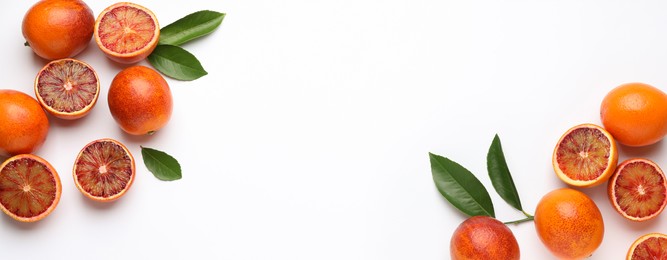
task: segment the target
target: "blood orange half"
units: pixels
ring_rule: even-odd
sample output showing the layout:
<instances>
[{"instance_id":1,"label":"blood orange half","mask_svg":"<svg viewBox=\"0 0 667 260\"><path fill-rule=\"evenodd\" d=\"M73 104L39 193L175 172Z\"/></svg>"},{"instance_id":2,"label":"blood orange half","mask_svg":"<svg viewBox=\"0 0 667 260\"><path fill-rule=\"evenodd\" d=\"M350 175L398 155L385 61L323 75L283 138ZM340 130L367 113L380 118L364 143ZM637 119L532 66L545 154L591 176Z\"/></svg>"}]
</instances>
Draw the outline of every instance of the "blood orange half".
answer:
<instances>
[{"instance_id":1,"label":"blood orange half","mask_svg":"<svg viewBox=\"0 0 667 260\"><path fill-rule=\"evenodd\" d=\"M618 165L615 172L609 180L607 191L612 206L625 218L635 221L643 221L654 218L662 212L667 204L667 182L664 174L657 164L647 159L629 159Z\"/></svg>"},{"instance_id":2,"label":"blood orange half","mask_svg":"<svg viewBox=\"0 0 667 260\"><path fill-rule=\"evenodd\" d=\"M42 219L51 213L57 205L61 196L62 188L59 176L53 167L45 160L37 156L30 154L21 154L10 158L0 165L0 209L9 216L21 222L34 222Z\"/></svg>"},{"instance_id":3,"label":"blood orange half","mask_svg":"<svg viewBox=\"0 0 667 260\"><path fill-rule=\"evenodd\" d=\"M618 153L616 144L614 139L608 132L598 125L590 124L581 124L571 128L564 133L558 142L554 150L552 160L553 167L557 175L561 180L570 185L580 187L589 187L598 185L608 180L611 175L614 171L618 160Z\"/></svg>"},{"instance_id":4,"label":"blood orange half","mask_svg":"<svg viewBox=\"0 0 667 260\"><path fill-rule=\"evenodd\" d=\"M156 16L148 9L144 7L133 3L125 2L119 2L107 8L101 12L95 22L94 33L94 37L98 46L105 54L109 58L117 62L126 64L135 63L144 59L154 50L158 43L160 32L160 28Z\"/></svg>"},{"instance_id":5,"label":"blood orange half","mask_svg":"<svg viewBox=\"0 0 667 260\"><path fill-rule=\"evenodd\" d=\"M663 259L667 259L667 235L660 233L650 233L642 236L633 242L626 256L626 260L644 260Z\"/></svg>"},{"instance_id":6,"label":"blood orange half","mask_svg":"<svg viewBox=\"0 0 667 260\"><path fill-rule=\"evenodd\" d=\"M100 85L98 76L91 66L84 62L74 59L59 59L51 62L44 66L39 72L36 77L34 85L34 89L37 99L44 109L56 117L64 119L75 119L80 118L88 114L97 101L100 91Z\"/></svg>"},{"instance_id":7,"label":"blood orange half","mask_svg":"<svg viewBox=\"0 0 667 260\"><path fill-rule=\"evenodd\" d=\"M88 144L81 150L76 159L73 170L73 175L76 186L85 196L97 201L112 201L117 199L124 195L131 186L135 177L135 162L133 156L125 146L116 140L107 138L96 140Z\"/></svg>"}]
</instances>

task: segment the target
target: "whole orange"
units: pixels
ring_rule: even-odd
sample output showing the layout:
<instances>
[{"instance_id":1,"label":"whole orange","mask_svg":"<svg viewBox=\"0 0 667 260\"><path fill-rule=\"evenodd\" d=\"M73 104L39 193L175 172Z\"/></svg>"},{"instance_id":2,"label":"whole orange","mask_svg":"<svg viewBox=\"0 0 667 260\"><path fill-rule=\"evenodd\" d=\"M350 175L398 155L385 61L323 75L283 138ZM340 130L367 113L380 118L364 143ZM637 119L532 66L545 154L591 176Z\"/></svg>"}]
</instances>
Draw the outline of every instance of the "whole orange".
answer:
<instances>
[{"instance_id":1,"label":"whole orange","mask_svg":"<svg viewBox=\"0 0 667 260\"><path fill-rule=\"evenodd\" d=\"M450 243L450 252L452 260L463 259L500 259L507 260L520 259L520 250L516 239L510 229L504 224L494 218L483 216L476 216L468 219L460 224L453 234Z\"/></svg>"},{"instance_id":2,"label":"whole orange","mask_svg":"<svg viewBox=\"0 0 667 260\"><path fill-rule=\"evenodd\" d=\"M604 225L601 213L595 203L588 196L581 192L570 188L562 188L547 193L538 203L534 217L534 223L539 237L548 250L557 257L563 259L580 259L590 256L600 245L603 239L604 233Z\"/></svg>"},{"instance_id":3,"label":"whole orange","mask_svg":"<svg viewBox=\"0 0 667 260\"><path fill-rule=\"evenodd\" d=\"M78 54L87 47L92 38L95 19L92 11L87 4L79 0L44 0L36 3L28 10L23 19L22 26L23 35L29 45L37 55L45 59L50 60L72 57Z\"/></svg>"},{"instance_id":4,"label":"whole orange","mask_svg":"<svg viewBox=\"0 0 667 260\"><path fill-rule=\"evenodd\" d=\"M662 91L650 85L639 83L629 83L617 87L611 90L605 97L602 102L600 112L601 120L606 130L619 142L628 146L643 146L652 144L661 140L667 133L667 95Z\"/></svg>"},{"instance_id":5,"label":"whole orange","mask_svg":"<svg viewBox=\"0 0 667 260\"><path fill-rule=\"evenodd\" d=\"M172 95L168 83L159 73L152 69L144 66L133 66L125 69L118 73L113 80L109 89L108 96L108 103L110 111L113 117L122 129L126 132L133 135L138 135L151 134L165 126L171 117L173 104Z\"/></svg>"},{"instance_id":6,"label":"whole orange","mask_svg":"<svg viewBox=\"0 0 667 260\"><path fill-rule=\"evenodd\" d=\"M5 89L0 91L0 155L13 155L31 153L40 147L45 142L49 127L49 123L46 114L38 102L33 98L25 93L14 90Z\"/></svg>"}]
</instances>

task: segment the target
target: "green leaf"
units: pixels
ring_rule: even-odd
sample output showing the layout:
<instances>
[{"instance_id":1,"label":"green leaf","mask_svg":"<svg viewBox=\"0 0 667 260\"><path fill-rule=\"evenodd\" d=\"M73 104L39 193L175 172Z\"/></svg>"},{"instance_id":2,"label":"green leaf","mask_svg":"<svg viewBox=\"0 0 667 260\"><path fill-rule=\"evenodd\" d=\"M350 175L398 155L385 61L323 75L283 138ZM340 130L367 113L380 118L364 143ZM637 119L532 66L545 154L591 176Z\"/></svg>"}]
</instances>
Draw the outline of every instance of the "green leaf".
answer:
<instances>
[{"instance_id":1,"label":"green leaf","mask_svg":"<svg viewBox=\"0 0 667 260\"><path fill-rule=\"evenodd\" d=\"M152 66L165 75L178 80L190 81L201 77L207 74L199 61L196 57L181 47L169 45L158 45L152 53L148 56L148 60L152 65Z\"/></svg>"},{"instance_id":2,"label":"green leaf","mask_svg":"<svg viewBox=\"0 0 667 260\"><path fill-rule=\"evenodd\" d=\"M164 152L154 149L141 146L141 151L144 163L148 170L152 172L155 177L161 180L166 181L170 181L177 180L182 178L181 167L177 160L173 157Z\"/></svg>"},{"instance_id":3,"label":"green leaf","mask_svg":"<svg viewBox=\"0 0 667 260\"><path fill-rule=\"evenodd\" d=\"M444 157L429 153L433 178L436 186L440 193L454 206L464 213L470 216L482 215L495 217L492 201L487 191L480 181L469 171L459 164Z\"/></svg>"},{"instance_id":4,"label":"green leaf","mask_svg":"<svg viewBox=\"0 0 667 260\"><path fill-rule=\"evenodd\" d=\"M489 176L496 191L506 202L518 210L523 211L518 193L506 162L499 137L496 134L489 149L487 157L487 167Z\"/></svg>"},{"instance_id":5,"label":"green leaf","mask_svg":"<svg viewBox=\"0 0 667 260\"><path fill-rule=\"evenodd\" d=\"M182 18L162 28L160 32L159 44L168 45L179 45L211 33L220 26L226 14L213 11L204 10L193 13Z\"/></svg>"}]
</instances>

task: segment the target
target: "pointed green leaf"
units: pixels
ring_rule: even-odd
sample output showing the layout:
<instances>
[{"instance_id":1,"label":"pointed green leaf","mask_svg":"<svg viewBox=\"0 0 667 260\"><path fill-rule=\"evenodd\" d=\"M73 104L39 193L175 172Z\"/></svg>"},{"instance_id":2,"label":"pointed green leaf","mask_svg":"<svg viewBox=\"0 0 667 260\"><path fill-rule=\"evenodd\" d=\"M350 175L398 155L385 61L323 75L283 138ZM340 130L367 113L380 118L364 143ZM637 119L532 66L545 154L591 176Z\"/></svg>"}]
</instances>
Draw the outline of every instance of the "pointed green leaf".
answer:
<instances>
[{"instance_id":1,"label":"pointed green leaf","mask_svg":"<svg viewBox=\"0 0 667 260\"><path fill-rule=\"evenodd\" d=\"M152 53L147 57L152 66L165 75L178 80L190 81L201 77L207 74L201 64L196 57L181 47L169 45L158 45Z\"/></svg>"},{"instance_id":2,"label":"pointed green leaf","mask_svg":"<svg viewBox=\"0 0 667 260\"><path fill-rule=\"evenodd\" d=\"M173 157L164 152L154 149L141 146L141 151L144 163L148 170L152 172L156 178L165 181L170 181L177 180L182 178L181 167L177 160Z\"/></svg>"},{"instance_id":3,"label":"pointed green leaf","mask_svg":"<svg viewBox=\"0 0 667 260\"><path fill-rule=\"evenodd\" d=\"M162 28L160 32L159 44L168 45L179 45L211 33L221 24L226 14L207 10L203 10L190 14Z\"/></svg>"},{"instance_id":4,"label":"pointed green leaf","mask_svg":"<svg viewBox=\"0 0 667 260\"><path fill-rule=\"evenodd\" d=\"M489 149L487 157L487 165L488 173L494 188L499 195L509 204L518 210L523 211L518 193L506 162L502 149L501 143L497 134L495 136Z\"/></svg>"},{"instance_id":5,"label":"pointed green leaf","mask_svg":"<svg viewBox=\"0 0 667 260\"><path fill-rule=\"evenodd\" d=\"M472 216L482 215L495 217L492 201L487 191L481 182L469 171L459 164L444 157L429 153L433 178L436 186L440 193L454 206L465 214Z\"/></svg>"}]
</instances>

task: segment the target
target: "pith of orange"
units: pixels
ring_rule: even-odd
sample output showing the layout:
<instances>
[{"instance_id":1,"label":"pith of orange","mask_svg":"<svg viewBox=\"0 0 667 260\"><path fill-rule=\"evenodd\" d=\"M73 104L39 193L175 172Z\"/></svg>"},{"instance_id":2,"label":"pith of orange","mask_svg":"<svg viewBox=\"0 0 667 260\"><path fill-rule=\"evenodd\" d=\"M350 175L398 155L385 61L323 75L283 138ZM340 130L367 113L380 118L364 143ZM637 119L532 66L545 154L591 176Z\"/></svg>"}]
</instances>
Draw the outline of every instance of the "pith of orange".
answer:
<instances>
[{"instance_id":1,"label":"pith of orange","mask_svg":"<svg viewBox=\"0 0 667 260\"><path fill-rule=\"evenodd\" d=\"M555 172L559 179L570 185L578 187L590 187L598 185L607 181L615 169L618 161L618 151L615 140L611 134L601 127L593 124L581 124L571 128L564 133L558 142L554 150L552 157L552 164Z\"/></svg>"},{"instance_id":2,"label":"pith of orange","mask_svg":"<svg viewBox=\"0 0 667 260\"><path fill-rule=\"evenodd\" d=\"M629 146L644 146L656 143L662 139L667 133L667 95L659 89L650 85L642 83L628 83L619 86L611 90L604 98L601 104L600 113L601 120L606 130L610 132L619 143Z\"/></svg>"}]
</instances>

